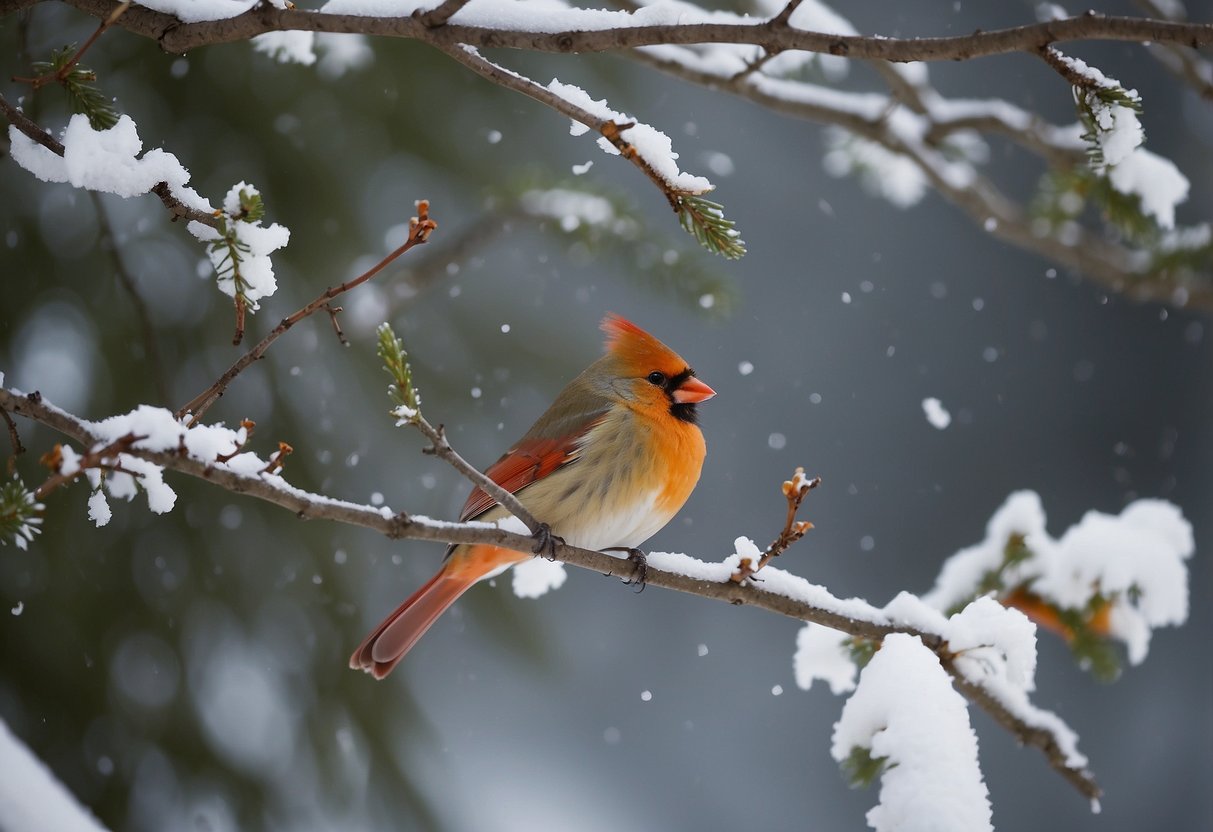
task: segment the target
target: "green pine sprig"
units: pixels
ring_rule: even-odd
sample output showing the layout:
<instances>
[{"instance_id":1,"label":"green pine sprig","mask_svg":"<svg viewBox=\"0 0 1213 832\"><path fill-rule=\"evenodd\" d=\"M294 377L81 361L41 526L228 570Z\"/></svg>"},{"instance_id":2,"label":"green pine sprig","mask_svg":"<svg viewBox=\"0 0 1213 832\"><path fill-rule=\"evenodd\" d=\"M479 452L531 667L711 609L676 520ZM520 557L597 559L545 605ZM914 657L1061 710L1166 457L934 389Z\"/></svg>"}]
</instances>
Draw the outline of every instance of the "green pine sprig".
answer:
<instances>
[{"instance_id":1,"label":"green pine sprig","mask_svg":"<svg viewBox=\"0 0 1213 832\"><path fill-rule=\"evenodd\" d=\"M724 258L734 260L741 258L746 252L746 246L735 226L735 222L724 217L722 205L697 195L682 194L677 196L677 210L682 228L694 237L705 249Z\"/></svg>"},{"instance_id":2,"label":"green pine sprig","mask_svg":"<svg viewBox=\"0 0 1213 832\"><path fill-rule=\"evenodd\" d=\"M239 208L235 213L218 215L216 229L221 236L207 244L209 251L222 255L214 264L218 280L232 280L234 288L234 301L239 309L255 312L257 308L248 301L246 290L249 285L239 269L245 255L250 252L250 247L240 239L235 222L257 223L265 216L265 206L260 193L242 188L239 192Z\"/></svg>"},{"instance_id":3,"label":"green pine sprig","mask_svg":"<svg viewBox=\"0 0 1213 832\"><path fill-rule=\"evenodd\" d=\"M413 382L411 368L402 341L397 337L389 324L385 321L377 329L377 354L383 362L383 368L393 380L388 389L389 396L397 406L392 413L404 421L414 421L420 417L420 396Z\"/></svg>"},{"instance_id":4,"label":"green pine sprig","mask_svg":"<svg viewBox=\"0 0 1213 832\"><path fill-rule=\"evenodd\" d=\"M6 545L11 541L17 548L25 549L35 536L41 532L42 514L45 506L37 501L34 493L30 491L18 477L17 476L0 486L0 544Z\"/></svg>"},{"instance_id":5,"label":"green pine sprig","mask_svg":"<svg viewBox=\"0 0 1213 832\"><path fill-rule=\"evenodd\" d=\"M52 52L51 60L34 62L34 70L38 76L54 75L66 92L73 113L85 114L94 130L104 130L113 127L120 117L111 99L104 95L95 84L97 77L95 71L76 65L66 69L77 53L77 47L73 44Z\"/></svg>"},{"instance_id":6,"label":"green pine sprig","mask_svg":"<svg viewBox=\"0 0 1213 832\"><path fill-rule=\"evenodd\" d=\"M870 786L874 782L888 769L894 767L896 763L890 764L887 757L873 757L871 749L859 746L855 746L851 751L846 759L841 762L842 771L849 785L853 788Z\"/></svg>"},{"instance_id":7,"label":"green pine sprig","mask_svg":"<svg viewBox=\"0 0 1213 832\"><path fill-rule=\"evenodd\" d=\"M1098 123L1098 111L1110 106L1121 106L1129 109L1139 115L1143 112L1142 103L1139 95L1118 86L1090 86L1082 87L1074 86L1073 94L1080 121L1085 129L1082 138L1088 143L1087 154L1093 168L1100 169L1105 163L1098 137L1105 129Z\"/></svg>"}]
</instances>

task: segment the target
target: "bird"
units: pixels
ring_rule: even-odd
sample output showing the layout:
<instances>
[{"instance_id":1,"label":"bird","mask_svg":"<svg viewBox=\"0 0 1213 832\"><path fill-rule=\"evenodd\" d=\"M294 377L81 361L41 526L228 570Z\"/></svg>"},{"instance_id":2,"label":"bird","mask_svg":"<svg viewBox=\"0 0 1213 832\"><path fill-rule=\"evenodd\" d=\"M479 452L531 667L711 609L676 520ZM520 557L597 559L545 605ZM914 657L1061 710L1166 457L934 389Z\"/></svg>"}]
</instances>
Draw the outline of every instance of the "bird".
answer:
<instances>
[{"instance_id":1,"label":"bird","mask_svg":"<svg viewBox=\"0 0 1213 832\"><path fill-rule=\"evenodd\" d=\"M618 315L608 314L600 324L606 337L604 354L571 381L525 434L484 473L516 498L542 525L536 539L546 543L548 533L575 547L597 550L626 550L637 555L639 546L669 522L684 505L699 480L706 453L705 439L698 425L697 405L716 395L683 358L645 330ZM474 584L534 555L484 544L452 544L439 571L379 624L352 654L349 667L366 671L377 679L385 678L441 615ZM511 515L478 486L467 498L459 520L495 521Z\"/></svg>"}]
</instances>

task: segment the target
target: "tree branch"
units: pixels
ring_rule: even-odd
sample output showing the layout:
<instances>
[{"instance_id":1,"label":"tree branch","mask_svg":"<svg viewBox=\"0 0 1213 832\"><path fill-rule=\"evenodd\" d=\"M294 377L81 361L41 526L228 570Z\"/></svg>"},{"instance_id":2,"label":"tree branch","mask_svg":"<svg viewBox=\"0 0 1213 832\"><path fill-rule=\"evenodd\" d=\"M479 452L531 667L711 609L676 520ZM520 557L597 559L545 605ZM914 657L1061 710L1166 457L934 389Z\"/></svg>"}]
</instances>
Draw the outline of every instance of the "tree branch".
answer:
<instances>
[{"instance_id":1,"label":"tree branch","mask_svg":"<svg viewBox=\"0 0 1213 832\"><path fill-rule=\"evenodd\" d=\"M825 34L792 28L780 17L759 23L694 23L634 26L628 13L619 12L619 26L602 29L601 10L564 10L571 28L557 32L469 25L427 26L420 17L376 17L332 14L259 4L239 16L218 20L184 24L174 16L134 6L117 24L158 41L166 51L177 54L203 46L243 40L268 32L290 30L363 34L413 39L447 47L462 43L478 47L565 53L603 52L660 44L685 45L711 43L749 44L775 50L797 50L895 62L960 60L1017 52L1033 52L1050 43L1084 40L1151 42L1198 47L1213 43L1213 25L1143 18L1087 14L1004 29L951 37L903 38ZM95 17L107 17L116 4L113 0L63 0Z\"/></svg>"},{"instance_id":2,"label":"tree branch","mask_svg":"<svg viewBox=\"0 0 1213 832\"><path fill-rule=\"evenodd\" d=\"M618 150L621 156L634 164L661 190L673 210L678 211L680 194L620 135L633 124L617 124L611 120L604 120L532 80L483 58L477 51L462 44L451 46L437 46L441 51L483 77L501 86L519 92L600 133Z\"/></svg>"},{"instance_id":3,"label":"tree branch","mask_svg":"<svg viewBox=\"0 0 1213 832\"><path fill-rule=\"evenodd\" d=\"M242 356L210 386L176 411L175 417L179 420L190 414L191 423L196 423L217 399L222 396L228 385L245 369L261 357L277 339L297 323L316 312L327 307L332 299L350 290L372 278L393 261L412 248L425 243L436 226L435 222L428 217L428 201L422 200L417 203L418 216L411 218L408 238L403 244L361 275L339 286L328 288L312 301L281 321L269 334Z\"/></svg>"},{"instance_id":4,"label":"tree branch","mask_svg":"<svg viewBox=\"0 0 1213 832\"><path fill-rule=\"evenodd\" d=\"M0 111L12 125L29 138L62 158L65 152L64 145L0 95ZM151 192L158 196L169 211L174 221L181 218L202 223L212 227L217 227L217 219L211 214L188 207L173 195L167 183L161 182L152 188Z\"/></svg>"},{"instance_id":5,"label":"tree branch","mask_svg":"<svg viewBox=\"0 0 1213 832\"><path fill-rule=\"evenodd\" d=\"M943 667L952 675L957 688L1025 744L1043 750L1050 765L1086 797L1096 801L1101 791L1087 769L1071 767L1053 733L1026 723L991 692L956 669L950 651L941 636L890 622L878 608L868 607L866 618L847 613L841 601L832 610L829 604L815 604L763 588L757 582L709 581L648 565L645 572L646 584L738 605L747 605L796 620L816 623L858 638L879 642L894 631L916 635L939 656ZM535 539L483 523L447 523L387 509L341 501L293 487L276 475L263 472L255 476L238 473L219 461L205 462L180 453L133 448L125 452L175 471L212 483L233 493L243 494L286 508L302 519L322 519L370 529L393 539L412 539L451 543L483 543L531 554ZM49 404L37 393L27 395L0 387L0 408L45 425L90 448L104 441L90 423ZM637 578L639 563L553 541L553 556L564 563L629 580Z\"/></svg>"},{"instance_id":6,"label":"tree branch","mask_svg":"<svg viewBox=\"0 0 1213 832\"><path fill-rule=\"evenodd\" d=\"M969 215L973 221L996 237L1078 271L1101 286L1134 299L1173 303L1178 288L1188 293L1184 306L1213 312L1213 284L1201 282L1183 286L1168 280L1149 280L1145 274L1135 270L1133 252L1110 240L1101 238L1084 229L1076 228L1072 240L1037 233L1023 207L1003 194L992 182L974 172L967 182L958 183L944 173L947 160L925 142L932 136L929 129L922 140L912 140L893 129L888 119L889 97L876 94L845 94L805 84L762 76L731 77L703 68L679 50L638 50L633 57L675 76L712 89L729 92L780 113L838 126L912 160L937 192ZM1001 116L972 116L985 126L996 120L1004 125L1003 129L1022 136L1023 132L1007 125ZM1045 129L1038 128L1033 139L1021 139L1021 143L1047 142ZM1057 154L1070 154L1067 146L1049 142Z\"/></svg>"}]
</instances>

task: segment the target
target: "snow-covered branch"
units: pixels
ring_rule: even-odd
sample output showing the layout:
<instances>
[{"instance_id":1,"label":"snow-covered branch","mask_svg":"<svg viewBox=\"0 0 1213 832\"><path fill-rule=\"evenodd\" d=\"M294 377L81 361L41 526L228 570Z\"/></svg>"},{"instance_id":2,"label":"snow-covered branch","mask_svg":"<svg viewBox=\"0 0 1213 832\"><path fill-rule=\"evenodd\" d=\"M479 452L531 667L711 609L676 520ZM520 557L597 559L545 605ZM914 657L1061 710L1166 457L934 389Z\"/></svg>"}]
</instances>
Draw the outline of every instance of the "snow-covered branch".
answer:
<instances>
[{"instance_id":1,"label":"snow-covered branch","mask_svg":"<svg viewBox=\"0 0 1213 832\"><path fill-rule=\"evenodd\" d=\"M200 206L193 192L184 193L167 181L159 180L145 189L159 197L174 220L183 219L214 227L218 222L213 213ZM15 130L50 153L60 158L65 157L65 145L0 95L0 110Z\"/></svg>"},{"instance_id":2,"label":"snow-covered branch","mask_svg":"<svg viewBox=\"0 0 1213 832\"><path fill-rule=\"evenodd\" d=\"M731 579L747 557L753 560L762 554L748 539L737 539L733 554L719 562L706 562L683 554L649 553L643 579L647 584L738 605L747 605L830 629L875 644L894 632L918 637L936 655L962 692L1024 743L1040 749L1053 767L1091 801L1097 799L1100 791L1076 747L1074 734L1054 715L1030 705L1024 687L1006 684L983 670L990 662L974 666L957 660L964 651L981 645L962 641L976 630L960 615L950 621L912 596L902 595L882 609L859 599L841 599L801 578L770 566L740 582ZM393 539L412 539L456 543L486 543L531 554L535 539L500 525L480 522L450 523L398 511L339 500L298 489L285 481L273 463L244 450L247 434L216 426L184 426L167 411L149 407L99 422L89 422L55 407L40 396L0 387L0 409L45 424L90 449L132 434L144 438L125 444L123 459L133 458L286 508L302 519L322 519L370 529ZM551 554L559 561L630 581L640 577L637 562L552 541Z\"/></svg>"},{"instance_id":3,"label":"snow-covered branch","mask_svg":"<svg viewBox=\"0 0 1213 832\"><path fill-rule=\"evenodd\" d=\"M1004 29L947 37L919 38L849 35L809 31L790 25L785 16L762 21L722 12L696 11L684 4L654 4L637 13L571 8L518 9L510 14L508 24L501 24L500 5L490 0L475 0L460 7L443 26L435 26L422 19L430 9L424 2L378 5L360 0L333 0L320 12L247 1L230 5L242 12L223 19L182 18L150 8L134 7L117 24L157 40L167 52L182 53L203 46L242 40L272 31L356 33L421 40L437 45L467 44L483 48L506 48L565 53L602 52L660 44L748 44L774 51L796 50L855 58L901 62L962 60L1016 52L1033 53L1047 44L1079 40L1150 42L1199 47L1213 42L1213 24L1103 15L1092 13ZM96 17L106 17L117 3L111 0L64 0ZM149 2L150 7L177 8L172 2Z\"/></svg>"}]
</instances>

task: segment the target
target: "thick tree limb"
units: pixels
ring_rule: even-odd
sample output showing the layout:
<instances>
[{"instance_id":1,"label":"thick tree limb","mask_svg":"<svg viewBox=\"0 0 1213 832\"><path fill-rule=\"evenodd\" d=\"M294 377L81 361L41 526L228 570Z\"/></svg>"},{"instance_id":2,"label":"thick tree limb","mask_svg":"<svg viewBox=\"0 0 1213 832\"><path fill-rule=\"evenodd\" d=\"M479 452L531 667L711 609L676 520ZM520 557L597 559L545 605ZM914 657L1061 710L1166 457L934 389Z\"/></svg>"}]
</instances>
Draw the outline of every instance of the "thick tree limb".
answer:
<instances>
[{"instance_id":1,"label":"thick tree limb","mask_svg":"<svg viewBox=\"0 0 1213 832\"><path fill-rule=\"evenodd\" d=\"M952 675L958 689L1010 731L1022 743L1042 750L1051 766L1085 796L1094 801L1101 793L1089 770L1069 766L1057 740L1051 733L1027 724L978 683L968 678L955 665L953 655L939 636L881 620L855 617L766 590L755 582L706 581L648 566L645 573L646 584L738 605L748 605L797 620L816 623L859 638L878 641L895 631L915 635L940 656L941 663ZM301 519L322 519L370 529L393 539L411 539L453 543L485 543L531 554L535 539L483 523L451 523L338 500L292 487L276 475L245 476L217 463L207 463L176 452L149 451L133 448L125 452L172 470L213 483L230 492L244 494L288 509ZM103 441L89 422L50 405L37 394L26 395L0 387L0 408L50 427L89 448ZM640 567L636 562L554 541L553 556L564 563L633 581Z\"/></svg>"},{"instance_id":2,"label":"thick tree limb","mask_svg":"<svg viewBox=\"0 0 1213 832\"><path fill-rule=\"evenodd\" d=\"M486 48L506 48L565 53L603 52L660 44L694 44L717 43L749 44L777 51L793 49L848 57L900 62L958 60L1017 52L1033 52L1051 43L1084 40L1147 42L1199 47L1213 43L1213 24L1089 14L1010 28L953 37L895 38L825 34L789 27L784 15L759 23L693 23L668 25L628 26L625 12L617 28L552 32L452 24L429 26L419 17L369 17L277 8L261 4L234 18L186 24L172 16L134 6L117 24L158 41L167 52L182 53L203 46L243 40L268 32L291 30L364 34L421 40L436 45L466 44ZM96 17L107 17L117 4L112 0L63 0Z\"/></svg>"}]
</instances>

